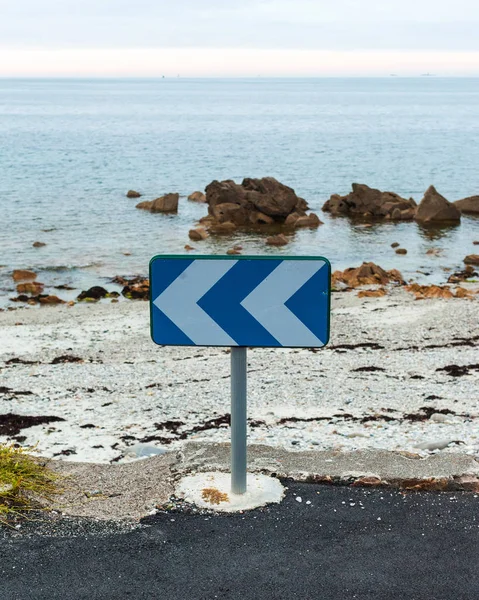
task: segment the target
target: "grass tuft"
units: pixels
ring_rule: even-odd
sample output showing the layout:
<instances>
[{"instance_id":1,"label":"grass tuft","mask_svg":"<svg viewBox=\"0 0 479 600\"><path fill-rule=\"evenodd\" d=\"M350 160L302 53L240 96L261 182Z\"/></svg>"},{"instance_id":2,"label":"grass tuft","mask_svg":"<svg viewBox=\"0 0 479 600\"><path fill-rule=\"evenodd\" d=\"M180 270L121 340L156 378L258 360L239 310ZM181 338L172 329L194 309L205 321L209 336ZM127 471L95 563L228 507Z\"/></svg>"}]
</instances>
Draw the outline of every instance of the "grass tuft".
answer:
<instances>
[{"instance_id":1,"label":"grass tuft","mask_svg":"<svg viewBox=\"0 0 479 600\"><path fill-rule=\"evenodd\" d=\"M8 525L11 521L23 516L29 511L41 508L42 501L49 501L57 494L61 492L58 483L60 476L49 469L37 458L28 453L26 449L0 443L0 525Z\"/></svg>"}]
</instances>

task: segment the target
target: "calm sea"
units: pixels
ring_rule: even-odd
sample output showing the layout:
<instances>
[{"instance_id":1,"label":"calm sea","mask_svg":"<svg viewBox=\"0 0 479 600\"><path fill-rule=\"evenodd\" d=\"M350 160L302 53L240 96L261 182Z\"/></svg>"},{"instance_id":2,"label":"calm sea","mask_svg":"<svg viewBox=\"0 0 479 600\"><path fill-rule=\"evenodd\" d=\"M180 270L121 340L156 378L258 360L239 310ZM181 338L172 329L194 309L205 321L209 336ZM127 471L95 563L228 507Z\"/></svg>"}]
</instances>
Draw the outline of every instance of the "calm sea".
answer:
<instances>
[{"instance_id":1,"label":"calm sea","mask_svg":"<svg viewBox=\"0 0 479 600\"><path fill-rule=\"evenodd\" d=\"M330 219L319 210L331 193L348 193L352 182L361 182L419 200L430 183L451 201L479 192L479 79L393 78L378 79L265 79L49 80L0 80L0 295L11 296L11 268L31 268L41 271L39 279L49 283L97 284L117 274L146 274L149 258L156 253L180 253L188 241L188 231L207 209L186 201L186 195L216 179L273 176L297 190L326 223L316 231L299 231L290 245L278 251L267 248L261 235L238 234L232 238L212 238L196 246L204 253L221 253L240 242L248 253L320 254L330 258L335 269L373 260L386 268L399 267L408 277L425 278L417 270L430 274L430 280L443 281L447 276L441 268L459 266L465 254L473 252L472 240L479 239L479 219L464 217L461 226L441 231L424 231L414 223L382 224L369 228L353 225L344 219ZM124 197L129 188L137 189L149 200L169 191L182 194L178 216L154 215L135 209L136 201ZM409 250L407 256L397 256L389 245L396 241ZM441 257L425 255L431 246L443 249ZM41 249L31 247L36 240L48 244Z\"/></svg>"}]
</instances>

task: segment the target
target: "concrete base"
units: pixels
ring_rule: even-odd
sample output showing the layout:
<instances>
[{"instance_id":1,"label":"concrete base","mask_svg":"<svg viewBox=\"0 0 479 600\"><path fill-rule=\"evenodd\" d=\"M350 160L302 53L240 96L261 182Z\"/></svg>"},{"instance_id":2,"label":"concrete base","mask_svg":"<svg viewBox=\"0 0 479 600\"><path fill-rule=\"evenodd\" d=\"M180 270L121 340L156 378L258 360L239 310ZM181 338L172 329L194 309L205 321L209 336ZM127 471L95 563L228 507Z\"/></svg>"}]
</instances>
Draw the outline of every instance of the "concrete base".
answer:
<instances>
[{"instance_id":1,"label":"concrete base","mask_svg":"<svg viewBox=\"0 0 479 600\"><path fill-rule=\"evenodd\" d=\"M271 503L279 503L283 497L285 489L278 479L259 474L247 474L247 490L245 494L239 495L231 494L231 477L230 473L214 472L207 472L188 476L180 481L175 491L176 496L182 497L188 502L192 503L199 507L225 512L235 512L253 509Z\"/></svg>"}]
</instances>

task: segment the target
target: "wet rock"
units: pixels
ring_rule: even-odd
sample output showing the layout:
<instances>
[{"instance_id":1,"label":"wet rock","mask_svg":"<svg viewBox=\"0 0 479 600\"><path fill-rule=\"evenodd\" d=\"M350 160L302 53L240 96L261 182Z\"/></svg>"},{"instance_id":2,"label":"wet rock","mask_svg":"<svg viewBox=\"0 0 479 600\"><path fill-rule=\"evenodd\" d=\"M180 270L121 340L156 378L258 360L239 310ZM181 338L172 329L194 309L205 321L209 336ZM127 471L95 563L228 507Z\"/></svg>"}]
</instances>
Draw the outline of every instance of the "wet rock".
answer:
<instances>
[{"instance_id":1,"label":"wet rock","mask_svg":"<svg viewBox=\"0 0 479 600\"><path fill-rule=\"evenodd\" d=\"M396 248L400 246L400 244L396 242L392 243L391 246L392 248Z\"/></svg>"},{"instance_id":2,"label":"wet rock","mask_svg":"<svg viewBox=\"0 0 479 600\"><path fill-rule=\"evenodd\" d=\"M97 301L103 298L119 297L119 293L115 292L110 293L104 288L100 286L95 286L86 291L83 291L78 295L77 300L80 301Z\"/></svg>"},{"instance_id":3,"label":"wet rock","mask_svg":"<svg viewBox=\"0 0 479 600\"><path fill-rule=\"evenodd\" d=\"M315 213L311 213L306 216L301 216L296 219L294 223L294 227L297 228L306 227L311 228L315 228L319 227L323 223Z\"/></svg>"},{"instance_id":4,"label":"wet rock","mask_svg":"<svg viewBox=\"0 0 479 600\"><path fill-rule=\"evenodd\" d=\"M351 288L355 288L362 285L386 285L390 283L398 283L404 286L405 282L400 272L394 269L389 271L386 271L376 264L371 262L367 263L366 262L357 268L350 268L343 271L335 271L332 276L332 284L335 288L339 282Z\"/></svg>"},{"instance_id":5,"label":"wet rock","mask_svg":"<svg viewBox=\"0 0 479 600\"><path fill-rule=\"evenodd\" d=\"M398 248L394 251L399 255L403 255L407 254L407 250L403 248Z\"/></svg>"},{"instance_id":6,"label":"wet rock","mask_svg":"<svg viewBox=\"0 0 479 600\"><path fill-rule=\"evenodd\" d=\"M40 242L41 241L37 241L32 244L33 247L38 248L46 246L46 243Z\"/></svg>"},{"instance_id":7,"label":"wet rock","mask_svg":"<svg viewBox=\"0 0 479 600\"><path fill-rule=\"evenodd\" d=\"M203 192L199 191L194 192L188 196L188 200L194 202L202 203L206 203L206 196Z\"/></svg>"},{"instance_id":8,"label":"wet rock","mask_svg":"<svg viewBox=\"0 0 479 600\"><path fill-rule=\"evenodd\" d=\"M189 231L189 238L193 241L200 241L204 240L208 237L208 233L207 232L204 228L200 227L199 227Z\"/></svg>"},{"instance_id":9,"label":"wet rock","mask_svg":"<svg viewBox=\"0 0 479 600\"><path fill-rule=\"evenodd\" d=\"M129 198L133 199L141 197L141 194L138 192L134 190L129 190L126 195Z\"/></svg>"},{"instance_id":10,"label":"wet rock","mask_svg":"<svg viewBox=\"0 0 479 600\"><path fill-rule=\"evenodd\" d=\"M305 200L297 196L293 189L283 184L271 177L266 177L259 179L245 178L242 183L238 184L231 180L219 181L214 181L206 187L206 198L209 214L218 222L230 221L240 226L258 225L276 223L284 223L286 218L292 213L296 213L300 216L305 216L308 206Z\"/></svg>"},{"instance_id":11,"label":"wet rock","mask_svg":"<svg viewBox=\"0 0 479 600\"><path fill-rule=\"evenodd\" d=\"M229 234L233 232L237 229L237 226L233 223L229 221L223 223L219 223L215 221L208 225L208 231L212 233L219 234Z\"/></svg>"},{"instance_id":12,"label":"wet rock","mask_svg":"<svg viewBox=\"0 0 479 600\"><path fill-rule=\"evenodd\" d=\"M35 280L37 276L38 275L34 272L29 270L14 270L12 276L14 281L22 281Z\"/></svg>"},{"instance_id":13,"label":"wet rock","mask_svg":"<svg viewBox=\"0 0 479 600\"><path fill-rule=\"evenodd\" d=\"M392 192L383 192L377 189L371 188L364 184L352 183L352 192L343 197L335 193L323 206L322 210L330 213L334 216L341 216L360 217L380 219L408 220L413 219L416 209L416 202L411 198L407 200Z\"/></svg>"},{"instance_id":14,"label":"wet rock","mask_svg":"<svg viewBox=\"0 0 479 600\"><path fill-rule=\"evenodd\" d=\"M424 224L435 223L452 223L460 221L461 214L458 208L437 192L434 186L430 186L426 192L421 202L418 207L415 218L419 222Z\"/></svg>"},{"instance_id":15,"label":"wet rock","mask_svg":"<svg viewBox=\"0 0 479 600\"><path fill-rule=\"evenodd\" d=\"M454 202L455 207L459 209L461 213L468 214L479 214L479 195L478 195L459 200Z\"/></svg>"},{"instance_id":16,"label":"wet rock","mask_svg":"<svg viewBox=\"0 0 479 600\"><path fill-rule=\"evenodd\" d=\"M46 295L44 296L39 296L38 299L39 303L43 305L48 305L63 304L66 302L55 295Z\"/></svg>"},{"instance_id":17,"label":"wet rock","mask_svg":"<svg viewBox=\"0 0 479 600\"><path fill-rule=\"evenodd\" d=\"M177 212L178 208L179 198L179 193L170 193L156 199L153 201L150 209L152 213L156 213L161 212L165 213L172 212Z\"/></svg>"},{"instance_id":18,"label":"wet rock","mask_svg":"<svg viewBox=\"0 0 479 600\"><path fill-rule=\"evenodd\" d=\"M477 255L471 254L473 255L469 255L464 258L464 263L468 265L479 265L479 255Z\"/></svg>"},{"instance_id":19,"label":"wet rock","mask_svg":"<svg viewBox=\"0 0 479 600\"><path fill-rule=\"evenodd\" d=\"M56 416L35 416L19 415L12 413L0 415L0 435L10 437L19 434L24 429L39 425L48 424L54 422L63 422L66 420Z\"/></svg>"},{"instance_id":20,"label":"wet rock","mask_svg":"<svg viewBox=\"0 0 479 600\"><path fill-rule=\"evenodd\" d=\"M229 249L226 254L229 255L237 255L241 254L241 250L236 247L232 247L234 248Z\"/></svg>"},{"instance_id":21,"label":"wet rock","mask_svg":"<svg viewBox=\"0 0 479 600\"><path fill-rule=\"evenodd\" d=\"M124 297L129 299L136 300L148 300L149 296L150 288L149 279L141 277L137 277L130 279L122 278L117 276L114 281L119 283L124 286L121 293Z\"/></svg>"},{"instance_id":22,"label":"wet rock","mask_svg":"<svg viewBox=\"0 0 479 600\"><path fill-rule=\"evenodd\" d=\"M472 265L467 265L464 270L451 274L448 279L447 283L458 283L464 281L466 281L471 278L475 277L479 277L479 275L474 269Z\"/></svg>"},{"instance_id":23,"label":"wet rock","mask_svg":"<svg viewBox=\"0 0 479 600\"><path fill-rule=\"evenodd\" d=\"M196 249L188 244L187 243L184 247L185 250L190 251L194 250Z\"/></svg>"},{"instance_id":24,"label":"wet rock","mask_svg":"<svg viewBox=\"0 0 479 600\"><path fill-rule=\"evenodd\" d=\"M43 292L44 284L39 282L33 281L35 282L21 283L17 284L16 288L18 293L21 294L39 295Z\"/></svg>"},{"instance_id":25,"label":"wet rock","mask_svg":"<svg viewBox=\"0 0 479 600\"><path fill-rule=\"evenodd\" d=\"M268 245L277 246L284 246L288 244L289 242L285 235L283 234L279 234L277 235L268 237L266 240L266 244Z\"/></svg>"}]
</instances>

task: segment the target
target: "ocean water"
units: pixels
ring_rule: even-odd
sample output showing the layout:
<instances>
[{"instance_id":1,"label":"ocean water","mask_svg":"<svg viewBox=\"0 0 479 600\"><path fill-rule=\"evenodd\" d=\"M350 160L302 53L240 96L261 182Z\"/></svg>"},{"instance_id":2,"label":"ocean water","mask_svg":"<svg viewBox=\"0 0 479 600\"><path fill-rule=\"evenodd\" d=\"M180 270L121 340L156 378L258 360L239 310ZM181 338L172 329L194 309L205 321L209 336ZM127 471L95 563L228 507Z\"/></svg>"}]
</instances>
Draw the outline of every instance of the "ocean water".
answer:
<instances>
[{"instance_id":1,"label":"ocean water","mask_svg":"<svg viewBox=\"0 0 479 600\"><path fill-rule=\"evenodd\" d=\"M82 288L118 275L146 274L150 257L159 253L183 253L189 230L206 211L206 207L188 202L186 196L194 190L201 190L214 179L273 176L294 189L326 223L316 231L297 231L291 244L278 250L265 246L263 235L239 233L194 244L202 253L223 253L234 244L242 244L246 253L315 254L328 257L336 269L372 260L387 268L397 267L409 278L443 281L448 277L441 268L460 266L465 255L473 252L472 240L479 239L479 219L464 217L459 227L428 231L413 223L385 223L366 228L343 219L331 219L320 208L332 193L348 193L352 182L360 182L419 200L430 183L451 201L479 193L479 79L391 78L378 79L220 79L92 80L2 79L0 83L0 296L12 295L11 269L34 268L46 284L71 283ZM124 197L128 188L139 190L149 200L171 191L181 193L178 216L154 215L135 209L136 201ZM389 245L396 241L409 250L407 256L397 256ZM439 256L425 255L430 247L443 249ZM31 247L36 240L48 244L41 249Z\"/></svg>"}]
</instances>

